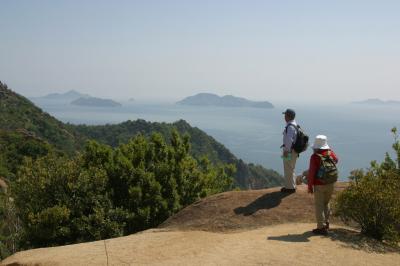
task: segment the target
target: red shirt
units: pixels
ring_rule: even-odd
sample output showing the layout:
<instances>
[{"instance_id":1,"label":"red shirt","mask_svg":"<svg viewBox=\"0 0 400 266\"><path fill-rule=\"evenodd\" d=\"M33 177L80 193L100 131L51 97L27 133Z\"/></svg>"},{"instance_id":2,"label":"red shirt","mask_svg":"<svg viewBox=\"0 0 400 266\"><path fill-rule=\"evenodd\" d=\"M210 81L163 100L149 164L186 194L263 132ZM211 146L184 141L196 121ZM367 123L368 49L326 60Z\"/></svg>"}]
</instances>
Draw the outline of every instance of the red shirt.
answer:
<instances>
[{"instance_id":1,"label":"red shirt","mask_svg":"<svg viewBox=\"0 0 400 266\"><path fill-rule=\"evenodd\" d=\"M309 170L307 178L308 180L308 188L311 190L312 186L319 185L324 185L320 180L316 178L316 176L320 167L321 159L318 155L314 153L311 157L310 160ZM323 156L327 155L327 152L329 151L331 152L331 156L335 162L336 163L338 163L338 158L335 153L331 150L318 150L317 153Z\"/></svg>"}]
</instances>

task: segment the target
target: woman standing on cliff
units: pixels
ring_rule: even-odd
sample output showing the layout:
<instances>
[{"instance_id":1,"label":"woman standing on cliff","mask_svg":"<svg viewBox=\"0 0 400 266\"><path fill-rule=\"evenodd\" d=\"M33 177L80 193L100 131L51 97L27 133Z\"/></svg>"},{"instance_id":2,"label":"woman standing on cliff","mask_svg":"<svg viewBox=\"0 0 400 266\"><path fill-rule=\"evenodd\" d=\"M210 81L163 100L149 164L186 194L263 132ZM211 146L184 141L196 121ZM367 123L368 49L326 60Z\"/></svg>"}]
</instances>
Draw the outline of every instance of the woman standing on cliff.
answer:
<instances>
[{"instance_id":1,"label":"woman standing on cliff","mask_svg":"<svg viewBox=\"0 0 400 266\"><path fill-rule=\"evenodd\" d=\"M308 192L314 194L315 212L317 224L317 228L313 230L313 234L323 235L327 234L329 227L330 205L329 203L333 193L334 185L338 178L338 173L336 165L338 162L338 158L328 145L327 137L323 135L317 135L312 147L314 151L310 159L310 164L307 177L308 181Z\"/></svg>"}]
</instances>

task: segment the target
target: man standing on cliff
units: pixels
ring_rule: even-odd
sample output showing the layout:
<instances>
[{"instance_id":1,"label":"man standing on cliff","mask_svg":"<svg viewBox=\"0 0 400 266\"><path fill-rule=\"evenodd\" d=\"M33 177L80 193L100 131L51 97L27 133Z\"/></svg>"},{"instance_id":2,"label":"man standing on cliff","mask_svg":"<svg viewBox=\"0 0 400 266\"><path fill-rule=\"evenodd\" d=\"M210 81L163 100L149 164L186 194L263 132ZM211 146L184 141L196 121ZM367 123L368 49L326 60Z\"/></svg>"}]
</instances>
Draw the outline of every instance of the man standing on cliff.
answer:
<instances>
[{"instance_id":1,"label":"man standing on cliff","mask_svg":"<svg viewBox=\"0 0 400 266\"><path fill-rule=\"evenodd\" d=\"M285 186L281 188L281 192L288 193L293 193L296 191L295 178L296 180L295 169L295 165L299 154L294 151L293 146L296 141L297 135L297 124L295 120L295 111L292 109L288 109L283 113L286 124L283 134L282 156L284 168Z\"/></svg>"}]
</instances>

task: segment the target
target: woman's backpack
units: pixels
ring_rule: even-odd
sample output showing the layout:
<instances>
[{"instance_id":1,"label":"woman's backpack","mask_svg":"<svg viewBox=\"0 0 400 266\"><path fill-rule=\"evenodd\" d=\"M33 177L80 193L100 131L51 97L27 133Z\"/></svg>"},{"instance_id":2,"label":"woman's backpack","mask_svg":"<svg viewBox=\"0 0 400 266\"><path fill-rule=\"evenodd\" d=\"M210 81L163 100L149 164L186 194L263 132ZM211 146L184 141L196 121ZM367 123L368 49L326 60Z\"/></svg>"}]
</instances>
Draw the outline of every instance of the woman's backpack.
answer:
<instances>
[{"instance_id":1,"label":"woman's backpack","mask_svg":"<svg viewBox=\"0 0 400 266\"><path fill-rule=\"evenodd\" d=\"M336 164L334 160L331 155L331 151L328 150L326 155L319 154L317 153L321 160L320 167L317 173L316 178L322 182L320 183L326 184L330 184L336 182L338 178L338 172Z\"/></svg>"}]
</instances>

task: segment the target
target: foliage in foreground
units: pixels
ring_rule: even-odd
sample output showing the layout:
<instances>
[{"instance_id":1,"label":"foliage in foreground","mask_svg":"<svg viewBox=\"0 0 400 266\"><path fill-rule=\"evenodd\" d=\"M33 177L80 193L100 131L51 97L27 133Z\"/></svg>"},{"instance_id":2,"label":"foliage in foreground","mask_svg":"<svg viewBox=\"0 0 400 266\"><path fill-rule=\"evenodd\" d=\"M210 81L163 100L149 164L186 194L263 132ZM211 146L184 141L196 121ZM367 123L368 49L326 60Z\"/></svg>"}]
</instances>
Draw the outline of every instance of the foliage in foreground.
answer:
<instances>
[{"instance_id":1,"label":"foliage in foreground","mask_svg":"<svg viewBox=\"0 0 400 266\"><path fill-rule=\"evenodd\" d=\"M171 145L167 145L160 134L154 134L149 138L140 135L114 149L91 140L80 155L70 159L50 154L35 161L28 159L20 170L16 180L12 187L13 196L18 210L22 225L20 243L22 248L29 248L67 244L101 239L129 234L158 225L185 206L207 195L231 189L234 169L231 165L212 166L208 160L204 159L199 163L190 156L190 147L188 137L181 138L178 133L174 132L171 139Z\"/></svg>"},{"instance_id":2,"label":"foliage in foreground","mask_svg":"<svg viewBox=\"0 0 400 266\"><path fill-rule=\"evenodd\" d=\"M376 161L371 162L371 166L367 171L357 170L353 171L349 187L338 195L335 204L335 213L346 222L355 222L360 226L362 233L379 240L383 240L393 243L400 241L400 145L396 128L393 128L392 131L395 137L395 143L392 145L398 159L395 160L387 153L383 162L378 164Z\"/></svg>"}]
</instances>

